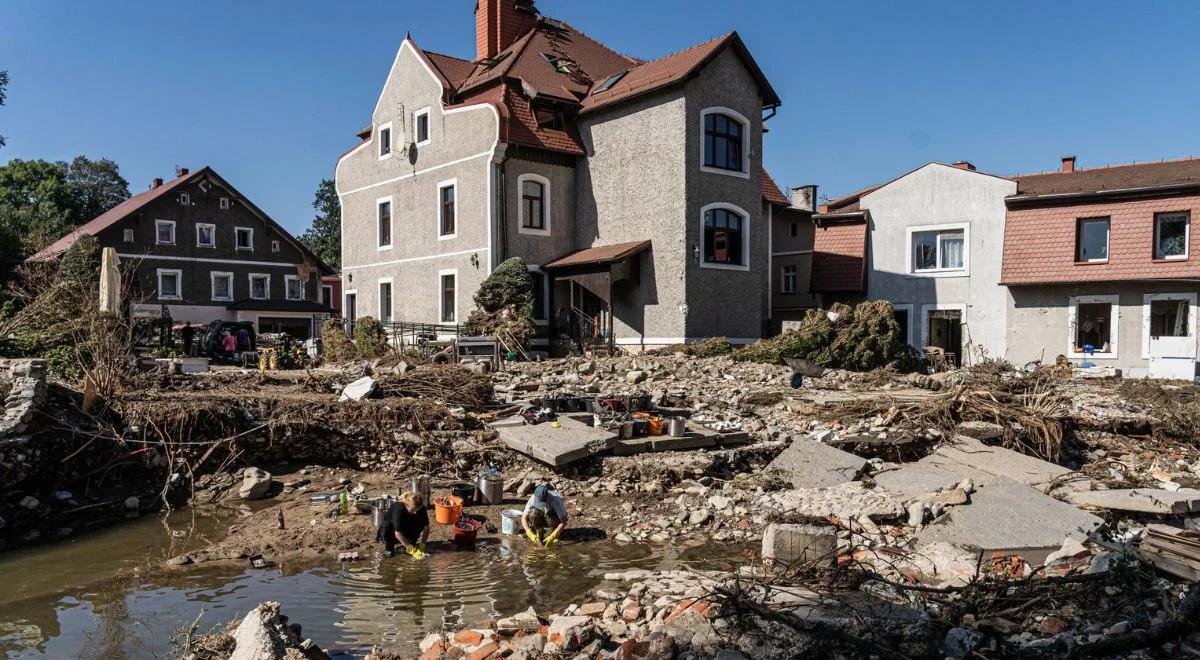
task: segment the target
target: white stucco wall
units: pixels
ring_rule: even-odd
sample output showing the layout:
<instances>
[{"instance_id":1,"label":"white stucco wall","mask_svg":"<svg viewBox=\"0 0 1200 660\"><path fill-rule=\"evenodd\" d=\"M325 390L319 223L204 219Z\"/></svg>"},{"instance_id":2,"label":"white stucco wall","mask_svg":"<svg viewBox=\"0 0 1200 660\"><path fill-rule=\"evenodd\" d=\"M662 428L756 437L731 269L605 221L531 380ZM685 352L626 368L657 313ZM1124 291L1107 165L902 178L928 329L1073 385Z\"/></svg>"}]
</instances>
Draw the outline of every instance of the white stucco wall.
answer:
<instances>
[{"instance_id":1,"label":"white stucco wall","mask_svg":"<svg viewBox=\"0 0 1200 660\"><path fill-rule=\"evenodd\" d=\"M1016 184L1012 180L932 162L862 197L861 206L871 212L868 263L868 299L886 299L898 306L911 305L909 335L911 344L920 347L927 343L926 320L930 309L957 309L963 311L963 358L973 361L981 357L980 348L990 357L1006 358L1006 327L1007 293L1000 283L1005 213L1004 197L1016 193ZM964 271L923 274L911 272L911 231L915 228L928 229L963 224L967 246Z\"/></svg>"}]
</instances>

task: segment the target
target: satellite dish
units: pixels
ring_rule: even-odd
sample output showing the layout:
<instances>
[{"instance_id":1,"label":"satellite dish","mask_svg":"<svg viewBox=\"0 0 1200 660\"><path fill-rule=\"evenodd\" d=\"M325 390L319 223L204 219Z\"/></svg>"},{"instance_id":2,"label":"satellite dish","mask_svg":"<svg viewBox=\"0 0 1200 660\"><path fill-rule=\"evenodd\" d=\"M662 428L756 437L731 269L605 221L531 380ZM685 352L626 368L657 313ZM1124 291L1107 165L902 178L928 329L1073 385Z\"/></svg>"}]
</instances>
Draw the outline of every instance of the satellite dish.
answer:
<instances>
[{"instance_id":1,"label":"satellite dish","mask_svg":"<svg viewBox=\"0 0 1200 660\"><path fill-rule=\"evenodd\" d=\"M410 143L405 149L410 165L415 165L417 160L418 152L418 148L416 143Z\"/></svg>"}]
</instances>

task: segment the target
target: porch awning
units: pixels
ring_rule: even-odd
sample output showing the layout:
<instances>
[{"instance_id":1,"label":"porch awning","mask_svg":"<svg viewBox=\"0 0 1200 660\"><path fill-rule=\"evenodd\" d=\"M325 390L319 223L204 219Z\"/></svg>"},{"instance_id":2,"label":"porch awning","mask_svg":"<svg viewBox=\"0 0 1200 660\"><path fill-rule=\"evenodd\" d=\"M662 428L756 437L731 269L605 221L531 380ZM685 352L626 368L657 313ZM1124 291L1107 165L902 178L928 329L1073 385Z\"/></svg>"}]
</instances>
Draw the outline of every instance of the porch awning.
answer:
<instances>
[{"instance_id":1,"label":"porch awning","mask_svg":"<svg viewBox=\"0 0 1200 660\"><path fill-rule=\"evenodd\" d=\"M568 255L543 266L543 270L547 271L584 270L608 266L640 253L651 248L651 240L624 243L587 248Z\"/></svg>"},{"instance_id":2,"label":"porch awning","mask_svg":"<svg viewBox=\"0 0 1200 660\"><path fill-rule=\"evenodd\" d=\"M244 299L227 305L225 309L237 311L282 312L313 313L332 314L336 311L329 306L318 302L303 300L268 300Z\"/></svg>"}]
</instances>

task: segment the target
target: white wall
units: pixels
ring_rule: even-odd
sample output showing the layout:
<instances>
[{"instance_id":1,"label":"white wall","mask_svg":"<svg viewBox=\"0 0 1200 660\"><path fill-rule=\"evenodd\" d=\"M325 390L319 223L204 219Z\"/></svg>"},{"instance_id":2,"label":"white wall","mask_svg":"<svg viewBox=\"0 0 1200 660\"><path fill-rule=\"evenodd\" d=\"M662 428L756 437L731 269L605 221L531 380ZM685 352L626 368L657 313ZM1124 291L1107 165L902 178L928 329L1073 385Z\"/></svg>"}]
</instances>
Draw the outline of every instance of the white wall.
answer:
<instances>
[{"instance_id":1,"label":"white wall","mask_svg":"<svg viewBox=\"0 0 1200 660\"><path fill-rule=\"evenodd\" d=\"M1008 300L1006 291L1000 284L1005 214L1004 197L1016 193L1016 184L1011 180L931 162L862 197L861 207L870 210L871 220L868 262L868 299L889 299L894 305L910 305L911 343L919 347L926 343L923 331L928 309L958 309L964 312L964 359L973 360L979 357L979 346L991 357L1006 357L1006 312ZM911 229L964 224L967 247L963 272L920 274L911 273Z\"/></svg>"}]
</instances>

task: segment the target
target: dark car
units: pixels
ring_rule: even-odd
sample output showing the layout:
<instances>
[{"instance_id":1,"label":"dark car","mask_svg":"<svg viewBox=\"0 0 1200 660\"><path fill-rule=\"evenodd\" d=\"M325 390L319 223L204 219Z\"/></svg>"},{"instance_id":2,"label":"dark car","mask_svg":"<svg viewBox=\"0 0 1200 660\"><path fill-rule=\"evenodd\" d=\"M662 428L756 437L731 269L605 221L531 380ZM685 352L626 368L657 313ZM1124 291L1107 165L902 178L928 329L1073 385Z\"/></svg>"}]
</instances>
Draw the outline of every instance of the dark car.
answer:
<instances>
[{"instance_id":1,"label":"dark car","mask_svg":"<svg viewBox=\"0 0 1200 660\"><path fill-rule=\"evenodd\" d=\"M198 338L201 352L211 358L226 356L222 343L226 333L238 338L237 352L257 351L257 337L254 324L247 321L233 321L213 320Z\"/></svg>"}]
</instances>

